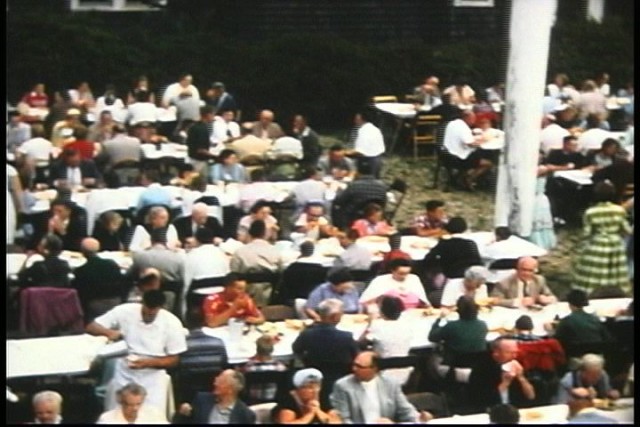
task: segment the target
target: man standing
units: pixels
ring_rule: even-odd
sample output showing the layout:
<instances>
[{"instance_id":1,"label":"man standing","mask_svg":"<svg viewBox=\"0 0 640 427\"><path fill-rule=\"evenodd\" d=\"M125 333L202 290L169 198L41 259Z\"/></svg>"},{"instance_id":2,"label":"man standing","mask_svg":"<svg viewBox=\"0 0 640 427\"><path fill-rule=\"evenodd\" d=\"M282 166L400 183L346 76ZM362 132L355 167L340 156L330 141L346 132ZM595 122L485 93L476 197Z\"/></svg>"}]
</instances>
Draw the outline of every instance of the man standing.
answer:
<instances>
[{"instance_id":1,"label":"man standing","mask_svg":"<svg viewBox=\"0 0 640 427\"><path fill-rule=\"evenodd\" d=\"M520 408L535 399L535 390L524 374L523 367L515 360L518 350L518 342L512 339L498 338L491 343L491 352L476 363L471 372L469 379L469 395L474 397L472 404L474 412L486 412L487 408L500 403L508 403Z\"/></svg>"},{"instance_id":2,"label":"man standing","mask_svg":"<svg viewBox=\"0 0 640 427\"><path fill-rule=\"evenodd\" d=\"M370 122L366 113L360 112L355 115L354 119L354 123L357 129L357 134L354 143L354 150L359 156L357 159L359 173L363 173L362 167L365 163L369 165L369 171L376 179L380 178L382 166L382 156L385 151L385 147L384 138L380 129Z\"/></svg>"},{"instance_id":3,"label":"man standing","mask_svg":"<svg viewBox=\"0 0 640 427\"><path fill-rule=\"evenodd\" d=\"M336 327L344 314L342 301L335 299L327 299L319 304L316 310L320 319L319 322L301 332L292 345L292 349L295 355L300 358L305 366L317 368L323 373L322 395L321 400L327 404L329 394L335 381L348 373L352 362L356 356L358 349L352 333L340 330Z\"/></svg>"},{"instance_id":4,"label":"man standing","mask_svg":"<svg viewBox=\"0 0 640 427\"><path fill-rule=\"evenodd\" d=\"M125 340L130 354L117 360L114 375L110 384L105 406L106 410L114 409L116 405L114 397L116 390L132 382L142 385L148 392L148 403L162 411L166 407L167 393L166 369L176 366L179 361L179 355L187 350L185 331L179 319L161 307L165 302L164 294L159 290L151 290L143 294L143 303L126 303L115 307L86 326L87 333L98 336L106 336L110 341Z\"/></svg>"},{"instance_id":5,"label":"man standing","mask_svg":"<svg viewBox=\"0 0 640 427\"><path fill-rule=\"evenodd\" d=\"M396 381L379 372L379 358L374 352L366 351L357 355L352 366L353 373L342 378L336 382L330 397L333 408L337 410L341 417L343 422L349 424L381 424L426 422L434 417L430 413L423 411L419 413L402 392L401 385Z\"/></svg>"},{"instance_id":6,"label":"man standing","mask_svg":"<svg viewBox=\"0 0 640 427\"><path fill-rule=\"evenodd\" d=\"M322 150L319 141L319 137L317 133L309 127L305 116L301 115L294 115L293 124L292 128L293 136L301 141L303 149L303 156L301 163L305 165L316 165L319 159Z\"/></svg>"},{"instance_id":7,"label":"man standing","mask_svg":"<svg viewBox=\"0 0 640 427\"><path fill-rule=\"evenodd\" d=\"M215 157L209 152L211 137L213 133L213 124L215 117L215 112L211 106L205 106L200 108L200 121L189 128L187 136L187 142L189 161L194 166L194 171L204 176L208 176L208 160Z\"/></svg>"},{"instance_id":8,"label":"man standing","mask_svg":"<svg viewBox=\"0 0 640 427\"><path fill-rule=\"evenodd\" d=\"M548 286L544 277L540 275L536 274L538 270L538 261L532 257L523 257L518 260L515 273L497 283L490 296L498 298L498 304L505 307L519 307L517 306L529 307L533 305L547 305L558 301Z\"/></svg>"},{"instance_id":9,"label":"man standing","mask_svg":"<svg viewBox=\"0 0 640 427\"><path fill-rule=\"evenodd\" d=\"M238 108L235 100L233 96L227 92L224 83L220 82L214 82L211 86L207 93L207 104L212 106L218 112L225 110L231 110L235 112Z\"/></svg>"},{"instance_id":10,"label":"man standing","mask_svg":"<svg viewBox=\"0 0 640 427\"><path fill-rule=\"evenodd\" d=\"M228 369L221 372L214 380L212 392L198 392L192 404L182 403L173 421L177 424L256 424L256 415L246 404L238 398L245 385L244 375L236 370Z\"/></svg>"}]
</instances>

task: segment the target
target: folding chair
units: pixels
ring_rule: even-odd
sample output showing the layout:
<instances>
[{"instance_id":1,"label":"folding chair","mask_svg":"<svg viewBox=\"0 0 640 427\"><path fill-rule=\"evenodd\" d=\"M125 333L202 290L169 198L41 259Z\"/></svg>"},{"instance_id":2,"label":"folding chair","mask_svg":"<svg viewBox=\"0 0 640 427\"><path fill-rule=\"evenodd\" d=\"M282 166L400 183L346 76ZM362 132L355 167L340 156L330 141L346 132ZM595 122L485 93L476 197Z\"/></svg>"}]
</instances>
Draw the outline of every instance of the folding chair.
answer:
<instances>
[{"instance_id":1,"label":"folding chair","mask_svg":"<svg viewBox=\"0 0 640 427\"><path fill-rule=\"evenodd\" d=\"M413 122L412 135L413 155L416 160L418 156L418 145L428 145L433 146L435 151L437 148L436 139L437 141L437 131L443 117L439 115L421 114L417 114Z\"/></svg>"},{"instance_id":2,"label":"folding chair","mask_svg":"<svg viewBox=\"0 0 640 427\"><path fill-rule=\"evenodd\" d=\"M408 186L405 180L395 178L389 188L389 192L393 193L393 200L388 200L386 208L386 217L389 222L393 221L398 210L408 190Z\"/></svg>"}]
</instances>

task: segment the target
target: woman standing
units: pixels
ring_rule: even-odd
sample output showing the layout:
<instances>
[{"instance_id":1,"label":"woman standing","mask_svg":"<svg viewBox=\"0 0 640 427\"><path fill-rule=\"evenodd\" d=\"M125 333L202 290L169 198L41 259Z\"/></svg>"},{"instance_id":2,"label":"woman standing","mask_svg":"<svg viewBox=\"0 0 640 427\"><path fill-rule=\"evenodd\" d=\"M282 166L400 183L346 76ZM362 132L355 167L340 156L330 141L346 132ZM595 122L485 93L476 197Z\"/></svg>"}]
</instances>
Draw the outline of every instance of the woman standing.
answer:
<instances>
[{"instance_id":1,"label":"woman standing","mask_svg":"<svg viewBox=\"0 0 640 427\"><path fill-rule=\"evenodd\" d=\"M539 163L537 171L536 188L532 230L528 240L537 245L547 250L551 249L556 246L557 241L553 225L553 219L549 200L545 193L547 179L547 175L553 170L547 165L542 164L543 154L541 151L539 154Z\"/></svg>"},{"instance_id":2,"label":"woman standing","mask_svg":"<svg viewBox=\"0 0 640 427\"><path fill-rule=\"evenodd\" d=\"M574 279L576 285L587 290L602 286L618 286L628 291L630 286L630 279L628 271L627 260L623 237L631 232L625 209L614 202L616 195L616 191L613 185L606 180L595 185L594 192L595 205L585 211L583 222L583 229L584 239L576 257Z\"/></svg>"}]
</instances>

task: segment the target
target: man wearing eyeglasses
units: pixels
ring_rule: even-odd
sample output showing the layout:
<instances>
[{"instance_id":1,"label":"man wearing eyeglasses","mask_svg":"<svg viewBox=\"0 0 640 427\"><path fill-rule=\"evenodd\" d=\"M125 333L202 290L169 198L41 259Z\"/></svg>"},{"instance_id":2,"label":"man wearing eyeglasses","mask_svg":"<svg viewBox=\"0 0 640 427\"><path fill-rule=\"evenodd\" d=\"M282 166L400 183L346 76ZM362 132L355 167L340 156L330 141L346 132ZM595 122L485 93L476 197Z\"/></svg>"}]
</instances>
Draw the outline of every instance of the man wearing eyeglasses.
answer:
<instances>
[{"instance_id":1,"label":"man wearing eyeglasses","mask_svg":"<svg viewBox=\"0 0 640 427\"><path fill-rule=\"evenodd\" d=\"M366 351L358 354L352 365L352 374L346 376L337 381L330 396L331 403L341 416L344 423L349 424L381 424L426 422L433 418L431 413L424 411L419 412L406 398L402 391L400 383L379 372L379 356L374 352Z\"/></svg>"},{"instance_id":2,"label":"man wearing eyeglasses","mask_svg":"<svg viewBox=\"0 0 640 427\"><path fill-rule=\"evenodd\" d=\"M491 294L492 297L498 298L498 305L506 307L530 307L536 305L546 305L557 302L557 299L548 286L544 277L538 274L538 261L532 257L522 257L517 260L516 273L497 283Z\"/></svg>"}]
</instances>

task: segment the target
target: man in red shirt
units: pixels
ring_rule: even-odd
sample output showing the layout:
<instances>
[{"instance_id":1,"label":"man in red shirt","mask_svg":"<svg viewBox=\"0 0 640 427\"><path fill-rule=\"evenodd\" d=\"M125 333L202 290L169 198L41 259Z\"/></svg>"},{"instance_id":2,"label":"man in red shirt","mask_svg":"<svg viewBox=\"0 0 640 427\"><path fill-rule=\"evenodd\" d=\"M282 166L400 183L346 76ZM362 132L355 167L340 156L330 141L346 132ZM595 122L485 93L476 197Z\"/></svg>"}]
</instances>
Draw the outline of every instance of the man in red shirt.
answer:
<instances>
[{"instance_id":1,"label":"man in red shirt","mask_svg":"<svg viewBox=\"0 0 640 427\"><path fill-rule=\"evenodd\" d=\"M204 324L208 327L216 327L226 325L231 318L239 318L250 324L262 324L265 320L263 314L260 312L252 298L246 292L246 281L242 279L235 273L230 273L225 278L224 291L210 295L204 300L203 305Z\"/></svg>"}]
</instances>

